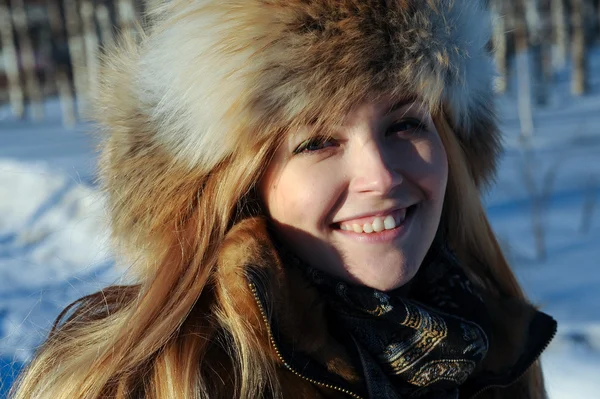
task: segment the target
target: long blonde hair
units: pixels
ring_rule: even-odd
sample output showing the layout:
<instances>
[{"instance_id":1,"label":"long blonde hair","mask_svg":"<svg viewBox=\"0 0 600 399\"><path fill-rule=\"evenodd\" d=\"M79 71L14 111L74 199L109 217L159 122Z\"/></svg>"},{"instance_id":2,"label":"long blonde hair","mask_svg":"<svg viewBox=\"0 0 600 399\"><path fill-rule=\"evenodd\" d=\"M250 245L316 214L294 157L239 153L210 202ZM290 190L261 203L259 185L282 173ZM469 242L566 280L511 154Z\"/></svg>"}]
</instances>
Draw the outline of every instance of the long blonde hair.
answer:
<instances>
[{"instance_id":1,"label":"long blonde hair","mask_svg":"<svg viewBox=\"0 0 600 399\"><path fill-rule=\"evenodd\" d=\"M140 280L136 285L110 287L78 300L63 312L49 336L18 381L11 394L12 399L39 398L65 399L78 398L200 398L217 397L218 384L231 384L231 396L243 398L258 398L269 392L276 398L279 391L274 364L258 348L258 338L235 311L218 302L213 281L220 246L228 230L238 221L258 212L258 203L251 193L277 143L273 140L227 159L209 173L203 174L187 170L174 170L159 151L130 153L108 150L103 155L106 166L113 157L132 157L125 170L103 170L105 176L113 177L104 183L109 186L136 175L137 168L154 171L112 199L113 227L118 236L126 236L131 223L137 224L137 231L146 231L145 235L133 237L128 245L143 248L138 259ZM495 295L524 299L523 294L504 257L485 215L479 192L469 171L465 154L445 118L441 114L434 117L449 159L449 178L441 228L453 232L447 235L471 277ZM536 398L542 388L539 368L536 364L521 381ZM231 361L229 365L215 365L205 361L207 353L216 350L225 351ZM157 184L155 179L164 179L163 174L171 178ZM222 375L224 369L231 375Z\"/></svg>"}]
</instances>

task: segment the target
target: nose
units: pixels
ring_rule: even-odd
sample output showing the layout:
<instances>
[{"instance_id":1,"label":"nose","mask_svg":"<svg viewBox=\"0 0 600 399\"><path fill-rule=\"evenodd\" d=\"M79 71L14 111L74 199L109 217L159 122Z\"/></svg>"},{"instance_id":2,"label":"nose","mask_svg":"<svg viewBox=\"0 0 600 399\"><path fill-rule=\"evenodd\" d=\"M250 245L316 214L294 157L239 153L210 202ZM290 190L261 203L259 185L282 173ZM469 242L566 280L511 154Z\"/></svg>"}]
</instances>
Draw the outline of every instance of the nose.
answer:
<instances>
[{"instance_id":1,"label":"nose","mask_svg":"<svg viewBox=\"0 0 600 399\"><path fill-rule=\"evenodd\" d=\"M393 167L390 155L386 154L379 144L374 141L370 141L356 149L352 157L352 168L353 174L350 186L351 190L357 192L370 192L382 195L387 194L402 183L403 177L399 170Z\"/></svg>"}]
</instances>

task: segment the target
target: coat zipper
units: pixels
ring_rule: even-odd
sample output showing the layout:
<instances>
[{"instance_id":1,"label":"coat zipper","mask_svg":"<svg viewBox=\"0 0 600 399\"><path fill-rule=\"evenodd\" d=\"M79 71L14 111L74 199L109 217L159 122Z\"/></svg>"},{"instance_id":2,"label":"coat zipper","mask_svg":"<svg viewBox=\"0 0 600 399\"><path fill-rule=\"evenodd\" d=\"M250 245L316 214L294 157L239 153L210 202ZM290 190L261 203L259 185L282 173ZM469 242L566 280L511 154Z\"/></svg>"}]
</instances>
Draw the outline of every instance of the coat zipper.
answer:
<instances>
[{"instance_id":1,"label":"coat zipper","mask_svg":"<svg viewBox=\"0 0 600 399\"><path fill-rule=\"evenodd\" d=\"M516 378L512 382L508 384L503 385L495 384L489 385L481 389L469 397L468 399L473 399L475 398L487 390L493 388L504 388L512 385L520 381L523 377L535 363L535 362L547 348L552 341L556 335L557 331L555 330L543 347L539 350L534 359L535 359L533 363L528 367Z\"/></svg>"},{"instance_id":2,"label":"coat zipper","mask_svg":"<svg viewBox=\"0 0 600 399\"><path fill-rule=\"evenodd\" d=\"M295 375L313 384L338 391L348 395L356 399L365 399L357 394L343 388L310 378L302 374L290 365L284 358L279 349L272 333L271 325L266 315L266 313L261 303L255 286L253 283L248 283L259 309L264 322L266 326L270 342L275 351L277 356L287 369ZM510 384L500 385L489 385L481 389L469 397L469 399L473 399L475 398L487 390L493 388L503 388L514 384L521 380L521 379L533 365L533 364L528 367L516 378ZM545 351L556 335L556 331L554 331L550 338L538 352L535 357L536 361L540 356Z\"/></svg>"},{"instance_id":3,"label":"coat zipper","mask_svg":"<svg viewBox=\"0 0 600 399\"><path fill-rule=\"evenodd\" d=\"M276 343L272 332L271 325L266 315L266 313L258 296L257 290L253 283L249 283L250 288L254 296L256 302L258 306L264 322L267 326L267 330L270 342L274 349L279 359L287 369L295 375L313 384L338 391L348 395L356 399L365 399L357 394L346 389L307 377L295 369L285 360Z\"/></svg>"}]
</instances>

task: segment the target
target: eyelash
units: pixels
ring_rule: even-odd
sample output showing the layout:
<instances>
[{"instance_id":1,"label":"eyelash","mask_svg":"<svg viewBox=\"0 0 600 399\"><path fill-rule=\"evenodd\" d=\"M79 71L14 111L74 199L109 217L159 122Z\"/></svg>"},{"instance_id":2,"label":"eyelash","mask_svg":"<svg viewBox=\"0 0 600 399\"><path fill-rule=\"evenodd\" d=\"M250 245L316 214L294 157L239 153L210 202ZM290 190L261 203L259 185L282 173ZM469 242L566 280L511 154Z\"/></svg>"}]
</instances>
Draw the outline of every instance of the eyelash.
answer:
<instances>
[{"instance_id":1,"label":"eyelash","mask_svg":"<svg viewBox=\"0 0 600 399\"><path fill-rule=\"evenodd\" d=\"M420 120L413 118L408 118L395 122L390 126L386 132L386 134L394 133L400 130L393 130L393 128L402 125L409 123L413 125L412 129L410 128L402 131L404 132L412 130L412 134L417 135L425 129L425 125Z\"/></svg>"},{"instance_id":2,"label":"eyelash","mask_svg":"<svg viewBox=\"0 0 600 399\"><path fill-rule=\"evenodd\" d=\"M323 150L336 144L335 139L324 136L318 136L306 140L299 145L293 152L294 155L302 153L311 153ZM386 135L387 135L401 131L397 129L392 128L411 123L413 126L412 130L414 134L418 134L424 129L425 125L420 120L412 118L407 118L393 123L386 131ZM308 149L312 146L318 146L318 148ZM402 131L405 131L411 130L411 127ZM322 146L328 143L332 145Z\"/></svg>"},{"instance_id":3,"label":"eyelash","mask_svg":"<svg viewBox=\"0 0 600 399\"><path fill-rule=\"evenodd\" d=\"M330 146L325 147L321 147L311 150L308 148L314 145L318 146L322 146L323 144L328 143L335 144L335 139L330 137L322 136L318 136L306 140L301 143L293 152L294 155L307 152L310 153L325 149Z\"/></svg>"}]
</instances>

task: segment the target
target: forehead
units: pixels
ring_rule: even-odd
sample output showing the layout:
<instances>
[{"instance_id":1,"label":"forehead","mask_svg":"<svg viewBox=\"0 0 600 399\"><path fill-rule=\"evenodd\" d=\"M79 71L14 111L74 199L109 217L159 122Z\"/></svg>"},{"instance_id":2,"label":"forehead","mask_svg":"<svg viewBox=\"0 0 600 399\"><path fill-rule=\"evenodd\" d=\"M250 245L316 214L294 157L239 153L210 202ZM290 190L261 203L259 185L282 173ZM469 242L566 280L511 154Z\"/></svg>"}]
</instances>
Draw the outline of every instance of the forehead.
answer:
<instances>
[{"instance_id":1,"label":"forehead","mask_svg":"<svg viewBox=\"0 0 600 399\"><path fill-rule=\"evenodd\" d=\"M352 125L354 120L359 119L366 118L370 119L384 117L408 106L412 109L415 108L422 110L422 105L416 101L416 97L408 97L396 98L397 99L391 98L384 99L374 102L369 102L361 104L356 107L349 112L344 119L343 125Z\"/></svg>"},{"instance_id":2,"label":"forehead","mask_svg":"<svg viewBox=\"0 0 600 399\"><path fill-rule=\"evenodd\" d=\"M312 118L308 119L299 118L286 129L287 137L300 134L303 136L323 136L332 135L337 132L342 127L348 127L367 119L374 119L383 118L401 109L407 110L406 106L421 111L429 111L416 96L399 96L395 97L389 96L382 96L356 104L348 108L344 114L337 117L331 114L323 113Z\"/></svg>"}]
</instances>

